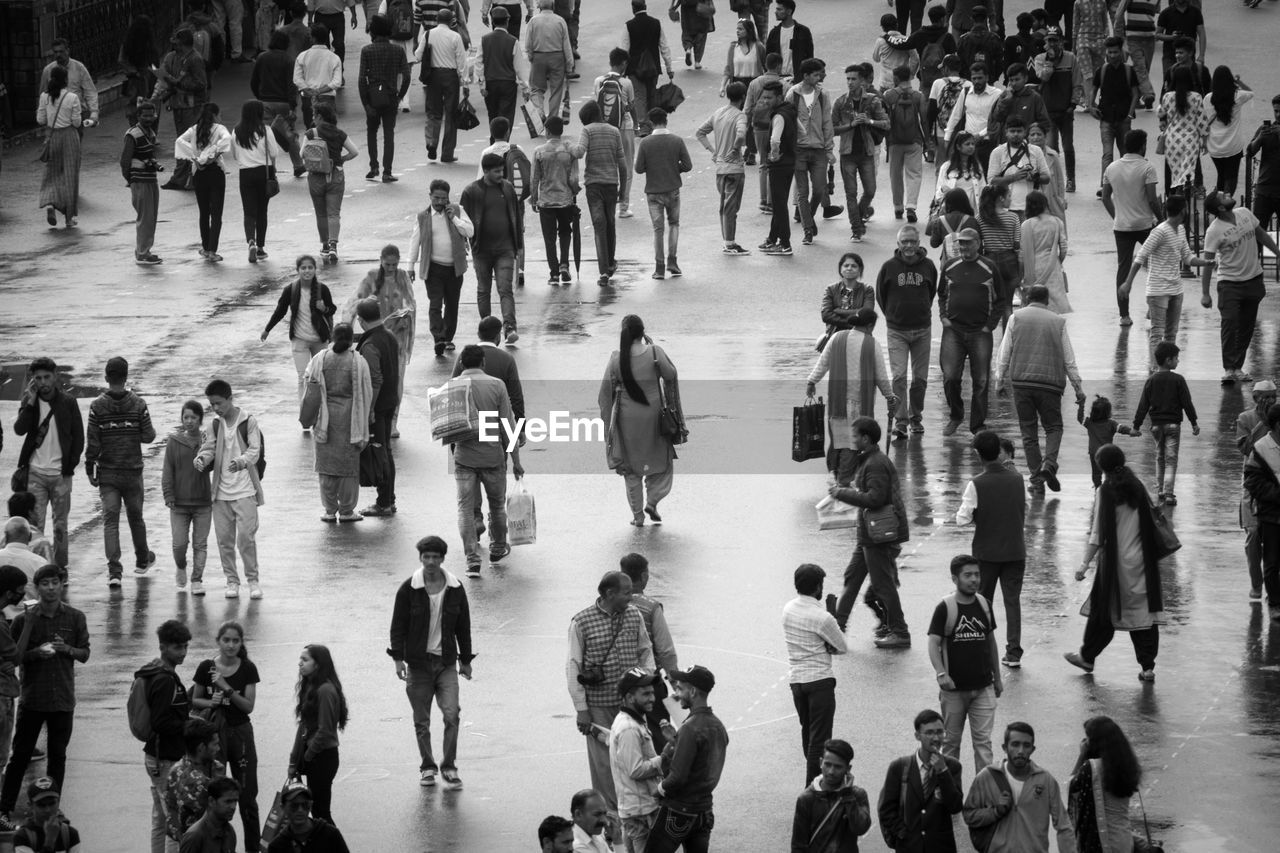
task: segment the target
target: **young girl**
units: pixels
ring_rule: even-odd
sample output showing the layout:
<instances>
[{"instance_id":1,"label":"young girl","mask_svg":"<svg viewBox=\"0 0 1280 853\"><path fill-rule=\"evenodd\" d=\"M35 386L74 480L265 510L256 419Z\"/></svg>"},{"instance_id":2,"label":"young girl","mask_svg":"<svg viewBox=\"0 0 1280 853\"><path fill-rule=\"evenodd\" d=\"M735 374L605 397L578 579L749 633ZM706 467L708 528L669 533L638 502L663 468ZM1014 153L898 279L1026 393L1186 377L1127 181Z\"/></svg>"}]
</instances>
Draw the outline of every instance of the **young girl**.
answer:
<instances>
[{"instance_id":1,"label":"young girl","mask_svg":"<svg viewBox=\"0 0 1280 853\"><path fill-rule=\"evenodd\" d=\"M315 256L305 254L298 256L296 263L297 278L283 289L273 313L260 336L260 340L265 341L273 327L289 313L289 334L298 380L297 397L302 400L305 391L304 374L311 359L325 348L332 335L333 319L337 309L328 287L316 278L317 262Z\"/></svg>"},{"instance_id":2,"label":"young girl","mask_svg":"<svg viewBox=\"0 0 1280 853\"><path fill-rule=\"evenodd\" d=\"M1007 186L987 185L981 192L978 216L979 230L984 254L996 263L1009 294L1021 289L1021 274L1019 256L1021 245L1021 224L1018 216L1009 209L1009 191Z\"/></svg>"},{"instance_id":3,"label":"young girl","mask_svg":"<svg viewBox=\"0 0 1280 853\"><path fill-rule=\"evenodd\" d=\"M202 662L195 671L192 704L197 710L217 709L216 715L221 717L221 759L225 762L231 775L240 785L239 808L243 825L246 850L257 850L260 836L259 816L257 802L257 758L254 732L250 717L255 705L256 685L260 680L256 666L250 661L244 641L244 631L239 622L228 621L220 624L215 637L219 652L216 657Z\"/></svg>"},{"instance_id":4,"label":"young girl","mask_svg":"<svg viewBox=\"0 0 1280 853\"><path fill-rule=\"evenodd\" d=\"M314 798L312 815L334 825L331 812L332 788L339 766L339 749L338 732L345 729L348 719L348 708L330 651L325 645L312 644L304 647L299 660L299 677L296 690L297 700L295 712L298 720L298 728L290 758L288 773L290 777L304 776Z\"/></svg>"},{"instance_id":5,"label":"young girl","mask_svg":"<svg viewBox=\"0 0 1280 853\"><path fill-rule=\"evenodd\" d=\"M273 177L277 160L285 154L266 125L264 107L261 101L250 99L242 105L241 119L234 129L231 152L239 167L239 188L242 204L245 239L248 247L248 261L252 264L266 258L265 241L268 223L268 209L269 201L268 182Z\"/></svg>"},{"instance_id":6,"label":"young girl","mask_svg":"<svg viewBox=\"0 0 1280 853\"><path fill-rule=\"evenodd\" d=\"M1098 394L1092 404L1087 420L1083 418L1083 410L1079 419L1088 434L1088 452L1091 468L1093 485L1095 489L1100 487L1102 482L1102 473L1096 462L1095 455L1100 447L1113 443L1114 436L1118 433L1130 436L1131 430L1129 426L1120 424L1112 418L1112 405L1109 399Z\"/></svg>"},{"instance_id":7,"label":"young girl","mask_svg":"<svg viewBox=\"0 0 1280 853\"><path fill-rule=\"evenodd\" d=\"M1039 124L1031 124L1027 137L1028 143L1041 148L1049 165L1050 179L1049 183L1038 188L1046 195L1048 202L1047 206L1050 213L1062 221L1065 234L1066 226L1066 173L1063 159L1059 152L1049 147L1045 132Z\"/></svg>"},{"instance_id":8,"label":"young girl","mask_svg":"<svg viewBox=\"0 0 1280 853\"><path fill-rule=\"evenodd\" d=\"M180 591L187 587L187 547L190 542L193 554L193 564L191 576L191 593L196 596L204 595L202 579L207 557L207 543L212 517L211 471L198 472L193 463L205 438L202 427L204 412L202 404L195 400L188 400L182 405L180 426L167 437L162 480L162 495L170 512L172 547L176 568L176 585Z\"/></svg>"},{"instance_id":9,"label":"young girl","mask_svg":"<svg viewBox=\"0 0 1280 853\"><path fill-rule=\"evenodd\" d=\"M962 188L955 188L946 192L941 209L932 217L926 227L926 233L930 238L930 245L935 248L942 246L940 266L949 259L960 255L957 233L967 228L980 230L980 224L974 217L969 195Z\"/></svg>"}]
</instances>

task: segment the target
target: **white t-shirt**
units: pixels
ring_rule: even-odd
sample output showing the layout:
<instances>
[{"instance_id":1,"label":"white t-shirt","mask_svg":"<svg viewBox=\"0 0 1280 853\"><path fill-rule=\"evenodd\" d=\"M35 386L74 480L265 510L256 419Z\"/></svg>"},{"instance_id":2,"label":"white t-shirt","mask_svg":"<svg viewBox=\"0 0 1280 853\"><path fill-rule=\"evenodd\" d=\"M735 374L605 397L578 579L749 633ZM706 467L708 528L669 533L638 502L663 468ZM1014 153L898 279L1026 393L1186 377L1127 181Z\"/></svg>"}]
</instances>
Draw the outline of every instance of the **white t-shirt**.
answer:
<instances>
[{"instance_id":1,"label":"white t-shirt","mask_svg":"<svg viewBox=\"0 0 1280 853\"><path fill-rule=\"evenodd\" d=\"M1206 148L1208 154L1213 157L1228 157L1237 155L1244 150L1247 142L1243 132L1243 108L1253 97L1254 92L1238 89L1235 95L1231 121L1225 125L1217 119L1216 111L1208 97L1204 98L1202 109L1210 122Z\"/></svg>"},{"instance_id":2,"label":"white t-shirt","mask_svg":"<svg viewBox=\"0 0 1280 853\"><path fill-rule=\"evenodd\" d=\"M426 650L429 655L442 655L442 606L445 587L441 587L440 592L434 594L428 593L430 602L430 617Z\"/></svg>"},{"instance_id":3,"label":"white t-shirt","mask_svg":"<svg viewBox=\"0 0 1280 853\"><path fill-rule=\"evenodd\" d=\"M1111 163L1103 173L1102 183L1112 187L1112 200L1115 210L1113 230L1122 232L1150 230L1156 223L1156 219L1146 199L1146 186L1159 183L1155 166L1138 154L1125 154L1122 158Z\"/></svg>"},{"instance_id":4,"label":"white t-shirt","mask_svg":"<svg viewBox=\"0 0 1280 853\"><path fill-rule=\"evenodd\" d=\"M1010 785L1013 803L1016 804L1019 800L1026 780L1019 780L1006 770L1006 777Z\"/></svg>"},{"instance_id":5,"label":"white t-shirt","mask_svg":"<svg viewBox=\"0 0 1280 853\"><path fill-rule=\"evenodd\" d=\"M242 410L235 424L229 426L224 419L218 428L222 447L223 468L221 472L216 500L231 501L255 496L255 489L247 468L232 472L229 464L244 452L241 446L238 427L241 420L248 418Z\"/></svg>"},{"instance_id":6,"label":"white t-shirt","mask_svg":"<svg viewBox=\"0 0 1280 853\"><path fill-rule=\"evenodd\" d=\"M62 453L58 432L57 415L49 419L48 429L43 442L33 453L29 463L31 469L60 476L62 469L61 461ZM37 420L34 428L38 429L40 425L49 414L51 406L42 399L37 398Z\"/></svg>"},{"instance_id":7,"label":"white t-shirt","mask_svg":"<svg viewBox=\"0 0 1280 853\"><path fill-rule=\"evenodd\" d=\"M1219 281L1245 281L1263 275L1258 255L1255 231L1259 224L1257 218L1247 209L1237 206L1233 211L1235 223L1215 218L1206 230L1204 251L1216 253Z\"/></svg>"},{"instance_id":8,"label":"white t-shirt","mask_svg":"<svg viewBox=\"0 0 1280 853\"><path fill-rule=\"evenodd\" d=\"M792 67L792 55L791 42L794 26L785 26L779 25L779 45L781 52L783 62L782 67L782 76L794 76L799 70Z\"/></svg>"},{"instance_id":9,"label":"white t-shirt","mask_svg":"<svg viewBox=\"0 0 1280 853\"><path fill-rule=\"evenodd\" d=\"M301 289L296 317L296 324L294 328L294 339L306 342L320 342L320 337L316 330L312 321L311 311L314 298L314 289L312 284L300 284Z\"/></svg>"}]
</instances>

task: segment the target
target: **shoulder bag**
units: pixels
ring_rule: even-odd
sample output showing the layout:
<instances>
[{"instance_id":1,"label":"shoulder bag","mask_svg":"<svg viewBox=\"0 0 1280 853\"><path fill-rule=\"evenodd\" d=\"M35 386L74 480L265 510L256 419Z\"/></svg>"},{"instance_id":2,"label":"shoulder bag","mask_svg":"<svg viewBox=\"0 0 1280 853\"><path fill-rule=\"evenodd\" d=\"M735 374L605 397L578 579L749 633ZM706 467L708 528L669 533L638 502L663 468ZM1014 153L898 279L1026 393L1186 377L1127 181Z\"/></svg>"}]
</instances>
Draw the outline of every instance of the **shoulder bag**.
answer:
<instances>
[{"instance_id":1,"label":"shoulder bag","mask_svg":"<svg viewBox=\"0 0 1280 853\"><path fill-rule=\"evenodd\" d=\"M19 465L11 476L10 485L12 493L28 491L29 479L29 458L28 463ZM38 426L32 449L32 453L42 445L46 437L54 410L51 404L49 412Z\"/></svg>"},{"instance_id":2,"label":"shoulder bag","mask_svg":"<svg viewBox=\"0 0 1280 853\"><path fill-rule=\"evenodd\" d=\"M686 443L688 439L688 432L678 411L667 405L666 399L665 388L657 358L657 346L652 344L654 364L658 381L660 402L659 423L660 434L674 445L678 445Z\"/></svg>"},{"instance_id":3,"label":"shoulder bag","mask_svg":"<svg viewBox=\"0 0 1280 853\"><path fill-rule=\"evenodd\" d=\"M680 14L680 0L673 0L669 8L668 13L669 19L673 22L680 22L681 17Z\"/></svg>"}]
</instances>

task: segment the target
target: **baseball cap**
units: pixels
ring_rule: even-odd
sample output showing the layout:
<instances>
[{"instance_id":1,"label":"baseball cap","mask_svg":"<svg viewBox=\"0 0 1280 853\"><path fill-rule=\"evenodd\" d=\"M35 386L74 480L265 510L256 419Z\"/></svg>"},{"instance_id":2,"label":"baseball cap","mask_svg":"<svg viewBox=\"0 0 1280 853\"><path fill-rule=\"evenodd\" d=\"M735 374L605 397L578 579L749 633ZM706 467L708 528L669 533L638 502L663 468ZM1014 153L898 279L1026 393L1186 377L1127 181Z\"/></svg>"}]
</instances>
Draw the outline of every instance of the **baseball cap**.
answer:
<instances>
[{"instance_id":1,"label":"baseball cap","mask_svg":"<svg viewBox=\"0 0 1280 853\"><path fill-rule=\"evenodd\" d=\"M978 231L972 228L963 228L956 235L958 241L963 242L972 242L980 240Z\"/></svg>"},{"instance_id":2,"label":"baseball cap","mask_svg":"<svg viewBox=\"0 0 1280 853\"><path fill-rule=\"evenodd\" d=\"M1051 26L1047 28L1045 35L1045 40L1056 40L1060 41L1063 40L1063 33L1057 26Z\"/></svg>"},{"instance_id":3,"label":"baseball cap","mask_svg":"<svg viewBox=\"0 0 1280 853\"><path fill-rule=\"evenodd\" d=\"M306 784L299 780L292 780L286 784L281 793L281 802L287 802L296 797L304 795L309 799L314 799L310 790Z\"/></svg>"},{"instance_id":4,"label":"baseball cap","mask_svg":"<svg viewBox=\"0 0 1280 853\"><path fill-rule=\"evenodd\" d=\"M56 781L51 778L46 776L35 779L28 787L27 791L27 795L30 802L34 803L50 797L60 798L60 790Z\"/></svg>"},{"instance_id":5,"label":"baseball cap","mask_svg":"<svg viewBox=\"0 0 1280 853\"><path fill-rule=\"evenodd\" d=\"M657 677L655 674L646 672L643 668L635 667L625 672L618 682L618 692L620 696L624 696L632 690L653 684Z\"/></svg>"},{"instance_id":6,"label":"baseball cap","mask_svg":"<svg viewBox=\"0 0 1280 853\"><path fill-rule=\"evenodd\" d=\"M705 692L709 693L715 687L715 676L710 670L699 665L695 665L684 671L675 670L669 673L671 681L687 683Z\"/></svg>"}]
</instances>

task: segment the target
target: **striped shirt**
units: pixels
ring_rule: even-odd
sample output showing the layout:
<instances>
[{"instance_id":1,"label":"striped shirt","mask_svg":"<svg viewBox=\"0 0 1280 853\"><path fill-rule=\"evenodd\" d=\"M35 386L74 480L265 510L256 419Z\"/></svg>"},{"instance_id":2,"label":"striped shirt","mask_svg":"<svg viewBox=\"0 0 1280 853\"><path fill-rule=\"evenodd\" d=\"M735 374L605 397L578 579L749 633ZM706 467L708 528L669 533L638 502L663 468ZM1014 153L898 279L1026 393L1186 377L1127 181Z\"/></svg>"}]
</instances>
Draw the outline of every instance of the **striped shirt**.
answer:
<instances>
[{"instance_id":1,"label":"striped shirt","mask_svg":"<svg viewBox=\"0 0 1280 853\"><path fill-rule=\"evenodd\" d=\"M1160 0L1130 0L1125 13L1125 36L1130 37L1153 37L1156 29L1156 17L1160 8Z\"/></svg>"},{"instance_id":2,"label":"striped shirt","mask_svg":"<svg viewBox=\"0 0 1280 853\"><path fill-rule=\"evenodd\" d=\"M832 654L844 654L847 650L845 639L835 619L817 598L800 594L783 607L783 631L788 653L790 684L804 684L834 677L831 662Z\"/></svg>"},{"instance_id":3,"label":"striped shirt","mask_svg":"<svg viewBox=\"0 0 1280 853\"><path fill-rule=\"evenodd\" d=\"M131 162L129 179L130 183L156 183L157 179L154 165L146 165L154 161L156 154L156 135L148 133L135 124L125 133L134 139L133 158Z\"/></svg>"},{"instance_id":4,"label":"striped shirt","mask_svg":"<svg viewBox=\"0 0 1280 853\"><path fill-rule=\"evenodd\" d=\"M1183 294L1181 266L1193 257L1182 230L1173 228L1167 221L1156 226L1136 253L1135 260L1144 264L1147 269L1146 296L1174 296Z\"/></svg>"},{"instance_id":5,"label":"striped shirt","mask_svg":"<svg viewBox=\"0 0 1280 853\"><path fill-rule=\"evenodd\" d=\"M990 255L998 252L1019 251L1021 246L1021 223L1019 217L1011 211L1006 209L997 212L999 222L995 223L985 219L979 219L979 228L984 253Z\"/></svg>"},{"instance_id":6,"label":"striped shirt","mask_svg":"<svg viewBox=\"0 0 1280 853\"><path fill-rule=\"evenodd\" d=\"M415 0L413 15L414 22L425 28L430 28L436 25L439 11L443 9L453 9L453 0Z\"/></svg>"}]
</instances>

